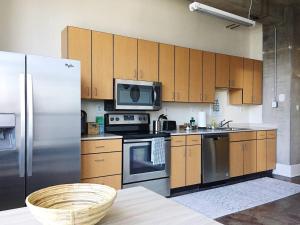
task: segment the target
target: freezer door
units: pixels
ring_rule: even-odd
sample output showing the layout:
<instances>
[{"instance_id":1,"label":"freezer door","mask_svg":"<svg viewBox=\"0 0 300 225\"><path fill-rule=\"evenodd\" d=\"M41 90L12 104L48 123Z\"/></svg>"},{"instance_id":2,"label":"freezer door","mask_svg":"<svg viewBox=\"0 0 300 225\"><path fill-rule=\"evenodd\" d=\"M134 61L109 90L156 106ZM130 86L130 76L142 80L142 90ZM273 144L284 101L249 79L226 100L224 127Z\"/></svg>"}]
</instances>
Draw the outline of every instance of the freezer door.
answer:
<instances>
[{"instance_id":1,"label":"freezer door","mask_svg":"<svg viewBox=\"0 0 300 225\"><path fill-rule=\"evenodd\" d=\"M71 60L49 58L29 55L27 59L27 142L26 146L27 150L27 173L26 192L29 194L36 190L46 187L59 184L80 182L80 110L81 106L80 99L80 62Z\"/></svg>"},{"instance_id":2,"label":"freezer door","mask_svg":"<svg viewBox=\"0 0 300 225\"><path fill-rule=\"evenodd\" d=\"M25 194L25 180L24 176L25 170L25 55L5 52L0 52L0 210L2 210L24 206Z\"/></svg>"}]
</instances>

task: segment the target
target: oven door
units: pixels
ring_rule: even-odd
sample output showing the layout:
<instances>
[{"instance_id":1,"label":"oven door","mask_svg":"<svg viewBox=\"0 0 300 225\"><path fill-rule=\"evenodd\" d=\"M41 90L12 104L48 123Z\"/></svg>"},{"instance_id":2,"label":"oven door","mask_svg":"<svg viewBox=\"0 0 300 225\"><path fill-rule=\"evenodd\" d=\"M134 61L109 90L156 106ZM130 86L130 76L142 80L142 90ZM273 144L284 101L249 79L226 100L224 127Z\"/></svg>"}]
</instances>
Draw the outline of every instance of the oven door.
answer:
<instances>
[{"instance_id":1,"label":"oven door","mask_svg":"<svg viewBox=\"0 0 300 225\"><path fill-rule=\"evenodd\" d=\"M142 139L138 140L124 140L123 151L123 184L160 178L169 177L170 155L170 139L166 140L164 145L165 147L165 164L154 165L151 160L151 150L152 152L151 143L151 139Z\"/></svg>"},{"instance_id":2,"label":"oven door","mask_svg":"<svg viewBox=\"0 0 300 225\"><path fill-rule=\"evenodd\" d=\"M120 110L159 110L161 107L161 83L157 82L137 81L129 80L125 80L115 79L115 94L114 92L115 99L115 109Z\"/></svg>"}]
</instances>

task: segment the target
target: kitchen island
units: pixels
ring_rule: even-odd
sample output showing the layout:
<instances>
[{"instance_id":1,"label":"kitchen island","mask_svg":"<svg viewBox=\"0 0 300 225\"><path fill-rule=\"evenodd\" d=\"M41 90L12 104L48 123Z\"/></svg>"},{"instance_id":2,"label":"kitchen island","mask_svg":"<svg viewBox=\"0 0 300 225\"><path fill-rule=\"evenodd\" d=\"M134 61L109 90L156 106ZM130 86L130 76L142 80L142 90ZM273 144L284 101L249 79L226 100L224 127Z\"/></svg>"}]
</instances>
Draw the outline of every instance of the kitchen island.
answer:
<instances>
[{"instance_id":1,"label":"kitchen island","mask_svg":"<svg viewBox=\"0 0 300 225\"><path fill-rule=\"evenodd\" d=\"M163 197L142 187L125 189L118 191L118 196L111 210L98 225L106 225L170 225L168 224L177 225L219 225L221 224L207 217L181 205L169 199ZM1 225L40 225L40 223L35 220L28 208L24 207L0 212L0 217Z\"/></svg>"}]
</instances>

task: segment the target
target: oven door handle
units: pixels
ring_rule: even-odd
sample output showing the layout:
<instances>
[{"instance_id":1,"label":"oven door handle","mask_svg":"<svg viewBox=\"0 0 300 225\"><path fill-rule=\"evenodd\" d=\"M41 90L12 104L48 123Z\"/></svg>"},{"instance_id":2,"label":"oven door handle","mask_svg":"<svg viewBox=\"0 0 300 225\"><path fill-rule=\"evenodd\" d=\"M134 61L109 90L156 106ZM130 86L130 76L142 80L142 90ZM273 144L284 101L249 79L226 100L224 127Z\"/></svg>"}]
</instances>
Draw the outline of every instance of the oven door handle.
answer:
<instances>
[{"instance_id":1,"label":"oven door handle","mask_svg":"<svg viewBox=\"0 0 300 225\"><path fill-rule=\"evenodd\" d=\"M149 139L124 139L124 143L134 143L147 142L151 142L152 140L152 138L147 138ZM171 139L169 136L167 139L166 137L164 141L170 141Z\"/></svg>"}]
</instances>

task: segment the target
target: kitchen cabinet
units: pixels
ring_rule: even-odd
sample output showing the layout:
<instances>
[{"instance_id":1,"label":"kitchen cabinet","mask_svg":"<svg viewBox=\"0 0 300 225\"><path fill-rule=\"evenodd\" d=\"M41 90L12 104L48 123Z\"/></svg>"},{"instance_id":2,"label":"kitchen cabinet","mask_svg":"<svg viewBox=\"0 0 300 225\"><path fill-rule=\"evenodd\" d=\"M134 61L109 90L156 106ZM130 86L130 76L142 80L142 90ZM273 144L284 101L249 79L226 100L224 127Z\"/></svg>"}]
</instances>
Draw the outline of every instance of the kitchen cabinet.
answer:
<instances>
[{"instance_id":1,"label":"kitchen cabinet","mask_svg":"<svg viewBox=\"0 0 300 225\"><path fill-rule=\"evenodd\" d=\"M171 147L171 169L170 173L171 175L170 184L171 188L176 188L185 186L185 163L186 161L185 156L186 158L185 146L174 146L176 147Z\"/></svg>"},{"instance_id":2,"label":"kitchen cabinet","mask_svg":"<svg viewBox=\"0 0 300 225\"><path fill-rule=\"evenodd\" d=\"M251 141L246 141L242 144L244 144L244 175L249 174L256 173L257 171L257 150L256 146L257 142L256 140L249 140Z\"/></svg>"},{"instance_id":3,"label":"kitchen cabinet","mask_svg":"<svg viewBox=\"0 0 300 225\"><path fill-rule=\"evenodd\" d=\"M93 31L92 32L92 99L113 99L113 41L113 35L111 34Z\"/></svg>"},{"instance_id":4,"label":"kitchen cabinet","mask_svg":"<svg viewBox=\"0 0 300 225\"><path fill-rule=\"evenodd\" d=\"M257 172L262 172L267 170L267 143L266 139L259 139L261 140L257 140Z\"/></svg>"},{"instance_id":5,"label":"kitchen cabinet","mask_svg":"<svg viewBox=\"0 0 300 225\"><path fill-rule=\"evenodd\" d=\"M171 188L177 188L201 183L201 135L183 135L181 136L171 136L171 174L170 178L171 182Z\"/></svg>"},{"instance_id":6,"label":"kitchen cabinet","mask_svg":"<svg viewBox=\"0 0 300 225\"><path fill-rule=\"evenodd\" d=\"M262 104L262 95L263 77L263 66L262 62L258 60L254 60L254 65L253 82L253 104Z\"/></svg>"},{"instance_id":7,"label":"kitchen cabinet","mask_svg":"<svg viewBox=\"0 0 300 225\"><path fill-rule=\"evenodd\" d=\"M234 56L230 56L230 76L229 87L231 88L235 88L242 89L243 87L243 58L241 57Z\"/></svg>"},{"instance_id":8,"label":"kitchen cabinet","mask_svg":"<svg viewBox=\"0 0 300 225\"><path fill-rule=\"evenodd\" d=\"M217 52L216 57L216 88L229 88L229 82L230 64L230 56L222 54L218 54Z\"/></svg>"},{"instance_id":9,"label":"kitchen cabinet","mask_svg":"<svg viewBox=\"0 0 300 225\"><path fill-rule=\"evenodd\" d=\"M162 84L162 101L169 101L171 102L175 100L174 85L175 81L174 72L174 46L172 45L163 44L159 44L159 80Z\"/></svg>"},{"instance_id":10,"label":"kitchen cabinet","mask_svg":"<svg viewBox=\"0 0 300 225\"><path fill-rule=\"evenodd\" d=\"M111 140L97 140L81 141L81 183L96 183L108 185L113 187L117 189L121 189L122 165L122 139L115 139Z\"/></svg>"},{"instance_id":11,"label":"kitchen cabinet","mask_svg":"<svg viewBox=\"0 0 300 225\"><path fill-rule=\"evenodd\" d=\"M230 159L229 167L230 177L234 177L241 176L244 174L244 157L243 142L230 142Z\"/></svg>"},{"instance_id":12,"label":"kitchen cabinet","mask_svg":"<svg viewBox=\"0 0 300 225\"><path fill-rule=\"evenodd\" d=\"M91 65L91 30L68 26L63 30L62 35L61 50L62 48L62 57L66 58L71 59L79 60L81 64L81 98L86 99L90 99L92 96L92 89L91 84L92 86Z\"/></svg>"},{"instance_id":13,"label":"kitchen cabinet","mask_svg":"<svg viewBox=\"0 0 300 225\"><path fill-rule=\"evenodd\" d=\"M230 177L242 176L243 175L254 173L257 171L257 158L256 150L257 152L256 145L256 132L238 132L236 133L230 133L229 137L230 139L230 160L229 165L230 169Z\"/></svg>"},{"instance_id":14,"label":"kitchen cabinet","mask_svg":"<svg viewBox=\"0 0 300 225\"><path fill-rule=\"evenodd\" d=\"M186 149L186 186L193 185L201 183L201 145L193 145L191 146L187 146Z\"/></svg>"},{"instance_id":15,"label":"kitchen cabinet","mask_svg":"<svg viewBox=\"0 0 300 225\"><path fill-rule=\"evenodd\" d=\"M158 81L158 44L159 43L145 40L138 39L138 80L151 81Z\"/></svg>"},{"instance_id":16,"label":"kitchen cabinet","mask_svg":"<svg viewBox=\"0 0 300 225\"><path fill-rule=\"evenodd\" d=\"M243 88L243 103L246 104L252 104L253 100L253 75L254 63L252 59L246 59L245 57L244 62L244 69Z\"/></svg>"},{"instance_id":17,"label":"kitchen cabinet","mask_svg":"<svg viewBox=\"0 0 300 225\"><path fill-rule=\"evenodd\" d=\"M178 102L188 102L189 88L189 49L187 48L175 46L175 101Z\"/></svg>"},{"instance_id":18,"label":"kitchen cabinet","mask_svg":"<svg viewBox=\"0 0 300 225\"><path fill-rule=\"evenodd\" d=\"M267 131L267 137L266 142L267 140L267 170L271 170L275 169L276 165L276 131L274 130L272 131Z\"/></svg>"},{"instance_id":19,"label":"kitchen cabinet","mask_svg":"<svg viewBox=\"0 0 300 225\"><path fill-rule=\"evenodd\" d=\"M203 85L203 102L208 103L213 103L215 99L215 76L216 72L215 63L215 53L207 52L203 52L203 83L206 85Z\"/></svg>"},{"instance_id":20,"label":"kitchen cabinet","mask_svg":"<svg viewBox=\"0 0 300 225\"><path fill-rule=\"evenodd\" d=\"M114 35L114 78L121 79L137 80L138 79L137 68L137 39L118 35Z\"/></svg>"},{"instance_id":21,"label":"kitchen cabinet","mask_svg":"<svg viewBox=\"0 0 300 225\"><path fill-rule=\"evenodd\" d=\"M190 49L190 60L189 79L190 79L189 84L189 102L202 102L203 100L203 78L202 55L202 51L193 49Z\"/></svg>"}]
</instances>

